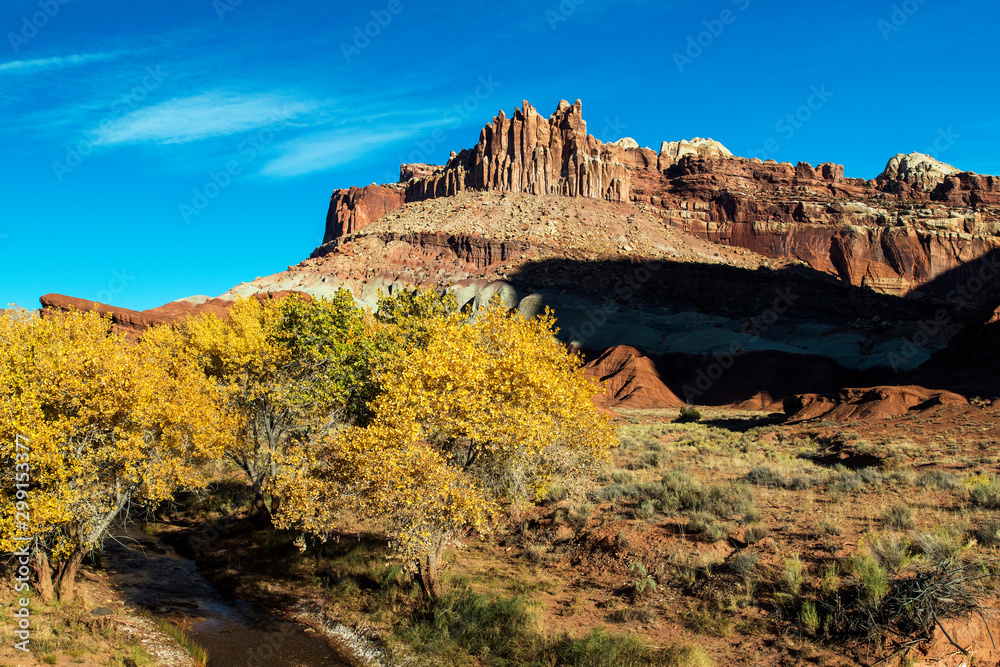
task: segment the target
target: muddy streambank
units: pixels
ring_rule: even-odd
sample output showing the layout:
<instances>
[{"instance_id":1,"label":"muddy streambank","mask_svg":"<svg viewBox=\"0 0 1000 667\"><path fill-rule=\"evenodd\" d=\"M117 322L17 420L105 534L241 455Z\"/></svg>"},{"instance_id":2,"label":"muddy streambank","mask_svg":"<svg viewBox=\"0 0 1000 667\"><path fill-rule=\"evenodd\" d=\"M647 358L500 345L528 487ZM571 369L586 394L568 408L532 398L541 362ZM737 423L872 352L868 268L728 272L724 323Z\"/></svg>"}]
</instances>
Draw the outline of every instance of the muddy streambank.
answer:
<instances>
[{"instance_id":1,"label":"muddy streambank","mask_svg":"<svg viewBox=\"0 0 1000 667\"><path fill-rule=\"evenodd\" d=\"M201 572L193 560L183 557L166 541L144 533L135 525L110 540L102 557L110 583L129 603L182 628L192 640L209 653L208 667L351 667L352 662L346 650L337 651L320 635L307 629L304 625L287 620L254 604L224 596Z\"/></svg>"}]
</instances>

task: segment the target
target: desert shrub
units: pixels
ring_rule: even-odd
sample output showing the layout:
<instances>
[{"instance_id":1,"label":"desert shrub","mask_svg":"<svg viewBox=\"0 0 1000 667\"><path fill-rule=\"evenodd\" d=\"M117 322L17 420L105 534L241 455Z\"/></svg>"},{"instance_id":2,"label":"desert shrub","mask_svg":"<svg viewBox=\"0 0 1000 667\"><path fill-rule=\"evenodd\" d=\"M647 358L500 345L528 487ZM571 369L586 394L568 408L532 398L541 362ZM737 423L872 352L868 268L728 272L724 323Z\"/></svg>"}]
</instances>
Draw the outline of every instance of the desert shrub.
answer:
<instances>
[{"instance_id":1,"label":"desert shrub","mask_svg":"<svg viewBox=\"0 0 1000 667\"><path fill-rule=\"evenodd\" d=\"M883 524L888 528L905 531L910 530L914 527L914 521L913 510L906 503L897 503L886 512L882 517Z\"/></svg>"},{"instance_id":2,"label":"desert shrub","mask_svg":"<svg viewBox=\"0 0 1000 667\"><path fill-rule=\"evenodd\" d=\"M829 479L827 487L829 492L835 492L848 495L854 495L861 492L864 488L864 483L860 475L840 465L834 467L834 475Z\"/></svg>"},{"instance_id":3,"label":"desert shrub","mask_svg":"<svg viewBox=\"0 0 1000 667\"><path fill-rule=\"evenodd\" d=\"M801 626L807 631L814 634L819 629L819 617L815 603L810 601L803 601L802 605L799 612L799 621Z\"/></svg>"},{"instance_id":4,"label":"desert shrub","mask_svg":"<svg viewBox=\"0 0 1000 667\"><path fill-rule=\"evenodd\" d=\"M970 503L974 506L986 509L1000 509L1000 477L995 476L991 477L987 475L980 475L972 478L966 483L968 490Z\"/></svg>"},{"instance_id":5,"label":"desert shrub","mask_svg":"<svg viewBox=\"0 0 1000 667\"><path fill-rule=\"evenodd\" d=\"M546 499L548 503L557 503L566 499L569 495L569 490L566 486L558 484L552 484L549 489Z\"/></svg>"},{"instance_id":6,"label":"desert shrub","mask_svg":"<svg viewBox=\"0 0 1000 667\"><path fill-rule=\"evenodd\" d=\"M546 560L549 548L547 546L539 544L533 544L527 546L524 551L524 556L529 562L538 563L544 562Z\"/></svg>"},{"instance_id":7,"label":"desert shrub","mask_svg":"<svg viewBox=\"0 0 1000 667\"><path fill-rule=\"evenodd\" d=\"M896 535L888 534L869 534L865 541L866 549L870 554L887 573L895 573L905 568L912 558L910 542Z\"/></svg>"},{"instance_id":8,"label":"desert shrub","mask_svg":"<svg viewBox=\"0 0 1000 667\"><path fill-rule=\"evenodd\" d=\"M400 634L423 654L434 656L437 664L466 664L468 658L461 660L459 650L468 656L477 656L485 665L549 665L554 664L593 667L638 666L662 664L658 651L633 636L616 636L599 629L577 640L567 635L550 639L538 631L537 619L524 596L497 597L473 592L465 582L460 582L455 590L443 596L430 608L426 617L413 623Z\"/></svg>"},{"instance_id":9,"label":"desert shrub","mask_svg":"<svg viewBox=\"0 0 1000 667\"><path fill-rule=\"evenodd\" d=\"M661 512L670 516L679 512L689 515L693 513L708 513L718 518L726 518L751 512L755 509L749 488L745 484L737 483L720 484L711 486L702 484L686 473L672 470L664 476L660 482L647 483L636 486L636 498L653 501Z\"/></svg>"},{"instance_id":10,"label":"desert shrub","mask_svg":"<svg viewBox=\"0 0 1000 667\"><path fill-rule=\"evenodd\" d=\"M754 544L768 537L770 533L769 528L763 524L752 524L747 527L745 535L745 539L748 544Z\"/></svg>"},{"instance_id":11,"label":"desert shrub","mask_svg":"<svg viewBox=\"0 0 1000 667\"><path fill-rule=\"evenodd\" d=\"M961 484L955 475L946 471L934 469L936 470L925 471L919 474L916 479L916 484L924 488L950 491L960 488Z\"/></svg>"},{"instance_id":12,"label":"desert shrub","mask_svg":"<svg viewBox=\"0 0 1000 667\"><path fill-rule=\"evenodd\" d=\"M628 535L625 531L619 531L616 536L615 543L616 548L622 551L626 551L633 546L631 541Z\"/></svg>"},{"instance_id":13,"label":"desert shrub","mask_svg":"<svg viewBox=\"0 0 1000 667\"><path fill-rule=\"evenodd\" d=\"M889 586L888 575L886 571L872 554L858 554L852 559L852 564L860 591L862 599L869 603L874 603L884 598L889 593Z\"/></svg>"},{"instance_id":14,"label":"desert shrub","mask_svg":"<svg viewBox=\"0 0 1000 667\"><path fill-rule=\"evenodd\" d=\"M726 524L718 522L713 522L706 527L703 533L705 540L711 543L718 542L727 538L729 534L729 528Z\"/></svg>"},{"instance_id":15,"label":"desert shrub","mask_svg":"<svg viewBox=\"0 0 1000 667\"><path fill-rule=\"evenodd\" d=\"M630 566L629 572L633 574L634 578L632 586L632 592L634 597L640 597L655 592L657 588L657 584L654 578L648 575L646 568L641 562L637 561Z\"/></svg>"},{"instance_id":16,"label":"desert shrub","mask_svg":"<svg viewBox=\"0 0 1000 667\"><path fill-rule=\"evenodd\" d=\"M576 505L570 518L571 522L578 528L584 523L592 517L594 509L593 503L584 502Z\"/></svg>"},{"instance_id":17,"label":"desert shrub","mask_svg":"<svg viewBox=\"0 0 1000 667\"><path fill-rule=\"evenodd\" d=\"M731 570L736 574L743 576L749 576L755 569L759 560L759 554L755 552L744 550L736 553L731 557L728 564Z\"/></svg>"},{"instance_id":18,"label":"desert shrub","mask_svg":"<svg viewBox=\"0 0 1000 667\"><path fill-rule=\"evenodd\" d=\"M634 448L640 443L637 439L631 435L623 434L619 436L619 445L622 451L626 451L630 449Z\"/></svg>"},{"instance_id":19,"label":"desert shrub","mask_svg":"<svg viewBox=\"0 0 1000 667\"><path fill-rule=\"evenodd\" d=\"M708 512L720 518L724 518L744 513L754 505L748 486L738 483L728 483L709 486L699 485L685 488L677 495L681 511L703 511Z\"/></svg>"},{"instance_id":20,"label":"desert shrub","mask_svg":"<svg viewBox=\"0 0 1000 667\"><path fill-rule=\"evenodd\" d=\"M801 588L804 583L804 569L798 554L795 553L783 560L783 570L780 583L784 591L795 599L800 595Z\"/></svg>"},{"instance_id":21,"label":"desert shrub","mask_svg":"<svg viewBox=\"0 0 1000 667\"><path fill-rule=\"evenodd\" d=\"M750 471L745 477L745 481L751 484L793 490L806 490L818 486L821 480L817 477L805 474L786 475L777 469L769 466L760 466Z\"/></svg>"},{"instance_id":22,"label":"desert shrub","mask_svg":"<svg viewBox=\"0 0 1000 667\"><path fill-rule=\"evenodd\" d=\"M756 523L760 521L763 515L759 508L752 504L751 506L747 507L743 513L741 521L744 525L749 524Z\"/></svg>"},{"instance_id":23,"label":"desert shrub","mask_svg":"<svg viewBox=\"0 0 1000 667\"><path fill-rule=\"evenodd\" d=\"M744 478L748 483L760 486L777 487L783 486L785 479L783 474L775 468L770 466L760 466L751 470Z\"/></svg>"},{"instance_id":24,"label":"desert shrub","mask_svg":"<svg viewBox=\"0 0 1000 667\"><path fill-rule=\"evenodd\" d=\"M819 523L818 529L821 534L830 535L838 535L842 534L843 530L839 525L829 520L824 520Z\"/></svg>"},{"instance_id":25,"label":"desert shrub","mask_svg":"<svg viewBox=\"0 0 1000 667\"><path fill-rule=\"evenodd\" d=\"M673 421L676 423L692 423L700 421L702 417L701 413L693 406L686 406L681 408L678 417Z\"/></svg>"},{"instance_id":26,"label":"desert shrub","mask_svg":"<svg viewBox=\"0 0 1000 667\"><path fill-rule=\"evenodd\" d=\"M715 606L702 606L686 613L684 617L692 629L698 633L716 637L728 637L733 631L733 621L725 611Z\"/></svg>"},{"instance_id":27,"label":"desert shrub","mask_svg":"<svg viewBox=\"0 0 1000 667\"><path fill-rule=\"evenodd\" d=\"M820 591L825 595L831 594L840 589L841 585L841 579L839 575L839 566L835 561L825 565L822 570L822 574L820 582Z\"/></svg>"},{"instance_id":28,"label":"desert shrub","mask_svg":"<svg viewBox=\"0 0 1000 667\"><path fill-rule=\"evenodd\" d=\"M871 486L881 486L885 484L886 478L879 470L869 467L861 469L856 473L861 481L866 485Z\"/></svg>"},{"instance_id":29,"label":"desert shrub","mask_svg":"<svg viewBox=\"0 0 1000 667\"><path fill-rule=\"evenodd\" d=\"M650 647L637 637L627 635L623 636L610 635L602 629L595 629L580 639L574 639L567 635L554 642L542 652L541 658L532 664L544 665L553 664L583 667L613 667L617 665L632 666L661 664L658 659L656 650Z\"/></svg>"},{"instance_id":30,"label":"desert shrub","mask_svg":"<svg viewBox=\"0 0 1000 667\"><path fill-rule=\"evenodd\" d=\"M634 483L635 479L635 473L627 470L617 470L612 473L612 481L617 484L625 485Z\"/></svg>"},{"instance_id":31,"label":"desert shrub","mask_svg":"<svg viewBox=\"0 0 1000 667\"><path fill-rule=\"evenodd\" d=\"M662 658L664 667L714 667L714 663L701 647L691 644L681 644L673 644L664 649Z\"/></svg>"},{"instance_id":32,"label":"desert shrub","mask_svg":"<svg viewBox=\"0 0 1000 667\"><path fill-rule=\"evenodd\" d=\"M1000 545L1000 519L996 518L990 518L975 529L973 533L977 541L985 547L992 547Z\"/></svg>"},{"instance_id":33,"label":"desert shrub","mask_svg":"<svg viewBox=\"0 0 1000 667\"><path fill-rule=\"evenodd\" d=\"M688 520L687 531L696 534L702 534L711 526L715 524L715 518L710 514L706 512L690 512L685 515Z\"/></svg>"},{"instance_id":34,"label":"desert shrub","mask_svg":"<svg viewBox=\"0 0 1000 667\"><path fill-rule=\"evenodd\" d=\"M631 513L633 518L639 520L648 520L656 513L656 502L649 500L643 502L637 507L632 509Z\"/></svg>"},{"instance_id":35,"label":"desert shrub","mask_svg":"<svg viewBox=\"0 0 1000 667\"><path fill-rule=\"evenodd\" d=\"M965 549L967 544L966 534L967 526L958 526L951 524L947 526L937 526L932 532L920 531L913 533L911 537L912 545L915 552L922 555L930 562L938 562L959 557Z\"/></svg>"},{"instance_id":36,"label":"desert shrub","mask_svg":"<svg viewBox=\"0 0 1000 667\"><path fill-rule=\"evenodd\" d=\"M647 451L640 456L638 460L638 465L644 468L658 467L660 463L660 457L658 452L654 451Z\"/></svg>"},{"instance_id":37,"label":"desert shrub","mask_svg":"<svg viewBox=\"0 0 1000 667\"><path fill-rule=\"evenodd\" d=\"M591 498L597 502L616 502L631 495L631 489L621 484L611 484L590 493Z\"/></svg>"}]
</instances>

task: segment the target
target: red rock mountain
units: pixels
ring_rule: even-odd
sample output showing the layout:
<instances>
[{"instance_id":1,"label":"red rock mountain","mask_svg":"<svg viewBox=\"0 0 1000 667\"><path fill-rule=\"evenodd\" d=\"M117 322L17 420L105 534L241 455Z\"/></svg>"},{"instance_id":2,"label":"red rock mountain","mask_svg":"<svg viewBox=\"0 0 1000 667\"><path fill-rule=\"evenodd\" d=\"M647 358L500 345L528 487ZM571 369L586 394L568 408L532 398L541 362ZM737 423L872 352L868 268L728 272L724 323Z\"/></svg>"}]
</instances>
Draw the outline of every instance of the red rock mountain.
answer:
<instances>
[{"instance_id":1,"label":"red rock mountain","mask_svg":"<svg viewBox=\"0 0 1000 667\"><path fill-rule=\"evenodd\" d=\"M851 284L900 296L1000 246L1000 178L959 171L918 153L894 156L877 179L844 178L844 167L829 162L816 166L733 157L716 142L704 141L680 152L677 142L664 142L659 154L628 140L605 144L587 133L580 100L571 105L564 101L546 121L527 101L508 119L502 111L482 130L477 146L454 154L446 165L439 167L401 165L402 183L336 191L332 197L324 244L356 231L405 203L450 196L467 189L587 197L651 208L669 225L708 240L749 249L768 257L796 259Z\"/></svg>"},{"instance_id":2,"label":"red rock mountain","mask_svg":"<svg viewBox=\"0 0 1000 667\"><path fill-rule=\"evenodd\" d=\"M1000 301L1000 178L960 171L919 153L894 155L875 179L848 178L839 164L778 163L737 157L713 140L664 141L657 152L626 138L607 144L588 134L581 103L562 102L547 119L526 102L509 117L502 111L482 130L475 146L453 153L446 165L401 164L399 182L333 192L322 243L307 260L280 273L237 286L217 299L184 300L142 313L111 309L119 326L139 328L204 309L220 310L234 297L293 291L322 296L346 286L360 303L372 305L378 293L410 285L453 287L461 303L482 303L496 294L526 316L553 307L565 341L584 350L592 361L588 372L606 380L605 402L612 407L672 407L683 401L772 409L807 393L850 406L861 400L841 388L924 384L933 389L999 393L1000 357L992 350L998 334L989 320ZM55 310L81 304L48 294L42 304Z\"/></svg>"}]
</instances>

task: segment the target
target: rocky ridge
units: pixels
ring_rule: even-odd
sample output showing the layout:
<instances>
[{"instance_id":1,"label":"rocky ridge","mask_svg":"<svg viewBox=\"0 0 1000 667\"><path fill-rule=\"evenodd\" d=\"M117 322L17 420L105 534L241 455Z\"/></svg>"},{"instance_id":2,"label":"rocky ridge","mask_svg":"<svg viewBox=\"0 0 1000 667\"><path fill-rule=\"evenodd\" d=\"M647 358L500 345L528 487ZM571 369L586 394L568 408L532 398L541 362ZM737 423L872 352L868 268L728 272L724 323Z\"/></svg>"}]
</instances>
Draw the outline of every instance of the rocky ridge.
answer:
<instances>
[{"instance_id":1,"label":"rocky ridge","mask_svg":"<svg viewBox=\"0 0 1000 667\"><path fill-rule=\"evenodd\" d=\"M401 165L401 183L335 191L323 243L316 255L342 235L353 232L404 203L451 196L464 190L487 190L603 199L655 210L665 224L708 240L748 249L768 257L796 259L852 284L888 294L905 295L1000 245L1000 178L964 172L917 153L892 157L881 175L872 180L844 177L843 165L765 162L733 156L722 144L709 139L663 142L659 154L628 139L606 144L587 134L580 100L571 105L564 100L546 121L526 100L509 119L502 110L482 131L476 147L455 153L445 166Z\"/></svg>"}]
</instances>

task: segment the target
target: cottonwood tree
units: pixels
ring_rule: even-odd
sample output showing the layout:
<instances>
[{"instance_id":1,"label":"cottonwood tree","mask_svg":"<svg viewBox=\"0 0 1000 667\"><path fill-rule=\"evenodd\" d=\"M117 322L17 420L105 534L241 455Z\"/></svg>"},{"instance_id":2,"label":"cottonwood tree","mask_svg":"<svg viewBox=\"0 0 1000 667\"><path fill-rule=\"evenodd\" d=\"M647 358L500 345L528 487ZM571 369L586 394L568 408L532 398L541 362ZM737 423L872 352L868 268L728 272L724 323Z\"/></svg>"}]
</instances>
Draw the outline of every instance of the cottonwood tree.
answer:
<instances>
[{"instance_id":1,"label":"cottonwood tree","mask_svg":"<svg viewBox=\"0 0 1000 667\"><path fill-rule=\"evenodd\" d=\"M313 448L297 452L297 460L308 465L282 480L286 504L279 523L325 538L330 534L339 514L346 511L380 524L388 533L391 545L416 568L426 594L433 599L441 595L438 573L445 549L467 530L487 532L493 515L505 508L543 498L554 478L585 475L595 463L605 460L617 439L608 420L596 411L592 400L601 387L584 377L579 359L556 340L554 319L548 315L527 321L497 305L479 311L471 324L459 313L437 313L419 324L427 339L421 344L404 347L379 371L382 390L372 403L372 421L320 439Z\"/></svg>"},{"instance_id":2,"label":"cottonwood tree","mask_svg":"<svg viewBox=\"0 0 1000 667\"><path fill-rule=\"evenodd\" d=\"M17 538L30 538L39 593L43 600L75 598L75 577L85 556L102 543L133 502L155 504L170 497L178 488L193 488L207 483L200 464L221 455L227 428L215 388L181 347L174 332L160 328L147 331L138 343L111 331L111 321L95 313L74 312L39 319L21 311L0 319L0 435L0 474L3 478L0 493L0 550L11 553L23 545ZM18 496L15 480L29 485Z\"/></svg>"},{"instance_id":3,"label":"cottonwood tree","mask_svg":"<svg viewBox=\"0 0 1000 667\"><path fill-rule=\"evenodd\" d=\"M281 495L273 492L273 483L283 467L286 451L291 445L356 418L374 392L367 367L375 352L365 335L364 312L356 308L349 291L341 289L332 299L311 299L295 296L271 300L237 299L224 320L210 313L187 321L178 329L207 376L216 381L222 390L227 410L234 420L234 433L225 455L245 473L252 488L252 506L261 525L270 526L281 501Z\"/></svg>"}]
</instances>

